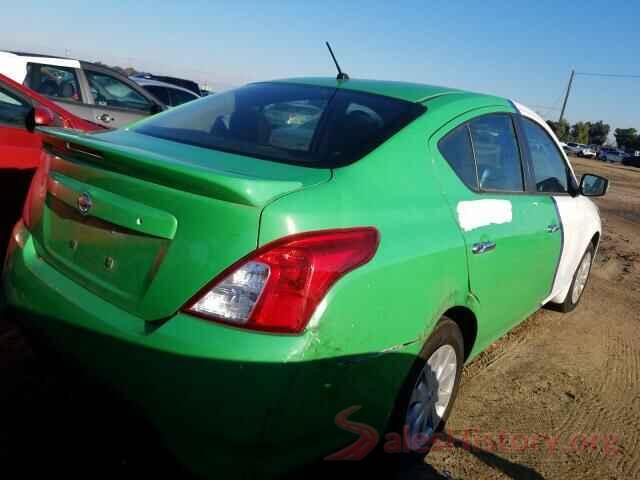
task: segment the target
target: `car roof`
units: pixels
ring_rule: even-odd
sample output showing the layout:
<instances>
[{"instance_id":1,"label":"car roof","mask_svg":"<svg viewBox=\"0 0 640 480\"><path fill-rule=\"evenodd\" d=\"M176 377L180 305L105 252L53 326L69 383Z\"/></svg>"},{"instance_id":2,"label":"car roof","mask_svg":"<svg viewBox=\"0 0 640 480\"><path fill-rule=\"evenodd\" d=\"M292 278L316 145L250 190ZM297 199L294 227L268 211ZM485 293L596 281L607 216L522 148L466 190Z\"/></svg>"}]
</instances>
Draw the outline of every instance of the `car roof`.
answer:
<instances>
[{"instance_id":1,"label":"car roof","mask_svg":"<svg viewBox=\"0 0 640 480\"><path fill-rule=\"evenodd\" d=\"M93 67L114 73L122 77L127 77L115 69L103 64L64 57L32 53L5 51L0 50L0 70L9 68L9 77L16 81L22 82L26 73L26 67L27 63L39 63L53 66L74 68L79 69L85 66Z\"/></svg>"},{"instance_id":2,"label":"car roof","mask_svg":"<svg viewBox=\"0 0 640 480\"><path fill-rule=\"evenodd\" d=\"M188 89L172 84L165 82L163 82L156 80L141 77L131 76L128 78L141 86L155 86L168 88L182 91L190 94L195 97L199 97L196 94Z\"/></svg>"},{"instance_id":3,"label":"car roof","mask_svg":"<svg viewBox=\"0 0 640 480\"><path fill-rule=\"evenodd\" d=\"M299 78L294 78L274 80L273 82L279 82L296 84L311 85L346 89L387 96L415 103L422 103L430 99L440 96L450 94L461 94L481 96L485 95L447 87L416 83L396 81L389 81L361 79L338 80L334 77L303 77Z\"/></svg>"},{"instance_id":4,"label":"car roof","mask_svg":"<svg viewBox=\"0 0 640 480\"><path fill-rule=\"evenodd\" d=\"M53 55L49 55L34 53L24 52L12 51L8 51L8 53L11 53L18 56L35 57L43 58L62 59L70 60L70 58L69 57L65 57Z\"/></svg>"},{"instance_id":5,"label":"car roof","mask_svg":"<svg viewBox=\"0 0 640 480\"><path fill-rule=\"evenodd\" d=\"M31 62L36 63L43 63L54 66L73 68L80 68L80 63L78 60L34 54L25 54L21 53L17 54L13 52L5 51L0 51L0 71L13 80L19 83L23 82L27 73L27 64Z\"/></svg>"}]
</instances>

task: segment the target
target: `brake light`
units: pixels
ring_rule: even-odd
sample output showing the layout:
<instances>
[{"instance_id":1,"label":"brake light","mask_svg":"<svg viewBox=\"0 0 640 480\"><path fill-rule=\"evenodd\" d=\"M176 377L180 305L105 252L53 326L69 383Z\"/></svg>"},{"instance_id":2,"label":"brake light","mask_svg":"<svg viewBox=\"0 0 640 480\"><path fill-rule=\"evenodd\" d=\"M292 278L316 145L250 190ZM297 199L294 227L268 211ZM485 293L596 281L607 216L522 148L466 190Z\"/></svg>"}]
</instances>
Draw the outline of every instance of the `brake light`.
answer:
<instances>
[{"instance_id":1,"label":"brake light","mask_svg":"<svg viewBox=\"0 0 640 480\"><path fill-rule=\"evenodd\" d=\"M316 308L333 284L347 273L367 263L373 258L379 243L379 233L374 227L356 228L310 232L289 236L266 245L239 261L223 272L197 294L184 308L185 312L208 319L250 329L283 333L300 333L306 326Z\"/></svg>"},{"instance_id":2,"label":"brake light","mask_svg":"<svg viewBox=\"0 0 640 480\"><path fill-rule=\"evenodd\" d=\"M33 177L24 204L22 214L23 223L27 229L31 229L32 225L36 222L43 208L47 190L47 182L49 173L51 158L51 154L43 149L40 155L40 164Z\"/></svg>"}]
</instances>

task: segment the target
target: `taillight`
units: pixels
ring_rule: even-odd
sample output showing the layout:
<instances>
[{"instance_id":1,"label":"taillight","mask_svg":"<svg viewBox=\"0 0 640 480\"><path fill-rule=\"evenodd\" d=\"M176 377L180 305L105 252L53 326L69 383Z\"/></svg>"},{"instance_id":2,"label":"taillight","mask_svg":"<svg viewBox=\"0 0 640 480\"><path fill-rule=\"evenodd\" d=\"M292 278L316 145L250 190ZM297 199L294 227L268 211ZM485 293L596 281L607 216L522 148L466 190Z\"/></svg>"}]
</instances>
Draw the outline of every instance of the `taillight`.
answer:
<instances>
[{"instance_id":1,"label":"taillight","mask_svg":"<svg viewBox=\"0 0 640 480\"><path fill-rule=\"evenodd\" d=\"M40 155L40 164L34 175L27 194L23 208L22 215L23 223L27 229L30 229L37 219L33 218L41 213L46 195L47 187L47 182L50 168L51 154L43 149Z\"/></svg>"},{"instance_id":2,"label":"taillight","mask_svg":"<svg viewBox=\"0 0 640 480\"><path fill-rule=\"evenodd\" d=\"M367 263L373 258L379 243L379 232L373 227L363 227L302 233L280 239L264 246L227 269L196 295L184 308L185 312L208 319L250 329L284 333L299 333L305 328L317 306L334 283L347 273Z\"/></svg>"}]
</instances>

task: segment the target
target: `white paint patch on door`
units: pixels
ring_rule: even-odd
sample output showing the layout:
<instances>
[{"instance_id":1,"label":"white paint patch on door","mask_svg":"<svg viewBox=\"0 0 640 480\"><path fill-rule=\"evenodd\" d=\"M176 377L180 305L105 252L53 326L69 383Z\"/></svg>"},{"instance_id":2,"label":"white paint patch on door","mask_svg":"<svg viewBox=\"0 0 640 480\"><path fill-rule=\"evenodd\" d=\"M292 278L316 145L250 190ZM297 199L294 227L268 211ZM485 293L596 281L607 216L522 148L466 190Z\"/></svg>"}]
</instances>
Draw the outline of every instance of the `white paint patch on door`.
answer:
<instances>
[{"instance_id":1,"label":"white paint patch on door","mask_svg":"<svg viewBox=\"0 0 640 480\"><path fill-rule=\"evenodd\" d=\"M464 201L458 202L457 209L458 222L463 231L468 231L493 224L511 223L512 219L512 206L511 202L507 200L489 199L481 199L483 200Z\"/></svg>"}]
</instances>

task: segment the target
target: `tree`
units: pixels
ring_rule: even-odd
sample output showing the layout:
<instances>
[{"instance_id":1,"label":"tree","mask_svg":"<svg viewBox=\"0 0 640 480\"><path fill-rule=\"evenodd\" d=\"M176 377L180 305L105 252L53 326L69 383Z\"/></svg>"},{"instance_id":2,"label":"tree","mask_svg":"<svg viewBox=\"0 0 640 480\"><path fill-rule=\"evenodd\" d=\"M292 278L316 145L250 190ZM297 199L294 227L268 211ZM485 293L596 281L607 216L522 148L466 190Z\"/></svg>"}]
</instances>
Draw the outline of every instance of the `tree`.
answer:
<instances>
[{"instance_id":1,"label":"tree","mask_svg":"<svg viewBox=\"0 0 640 480\"><path fill-rule=\"evenodd\" d=\"M569 134L570 126L566 120L562 119L560 122L556 122L548 120L547 123L554 132L560 141L565 142L569 140Z\"/></svg>"},{"instance_id":2,"label":"tree","mask_svg":"<svg viewBox=\"0 0 640 480\"><path fill-rule=\"evenodd\" d=\"M576 122L571 129L571 136L575 142L585 144L589 142L589 136L590 124L587 122Z\"/></svg>"},{"instance_id":3,"label":"tree","mask_svg":"<svg viewBox=\"0 0 640 480\"><path fill-rule=\"evenodd\" d=\"M607 140L610 130L610 125L606 124L602 121L598 121L590 125L588 136L589 138L588 143L590 144L603 145Z\"/></svg>"},{"instance_id":4,"label":"tree","mask_svg":"<svg viewBox=\"0 0 640 480\"><path fill-rule=\"evenodd\" d=\"M640 142L635 128L616 128L614 134L618 148L622 148L627 149L627 148L632 149L636 147Z\"/></svg>"}]
</instances>

